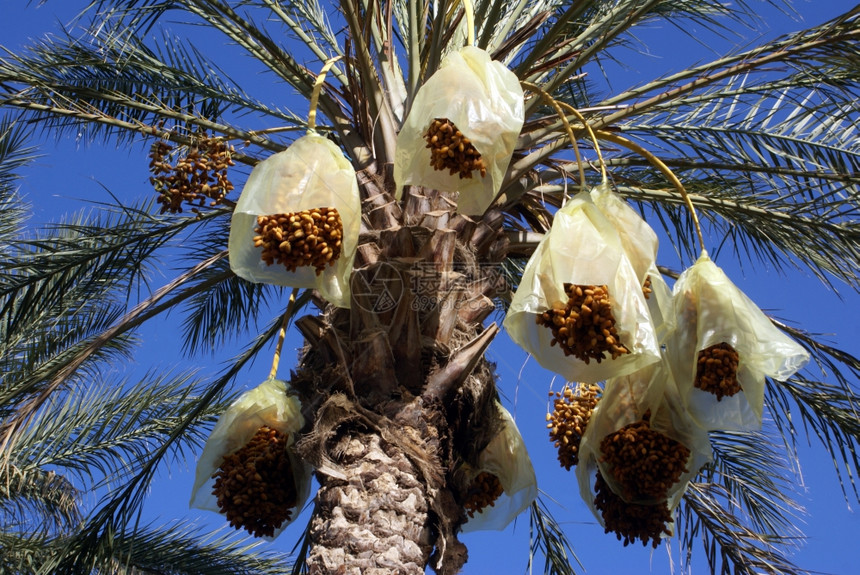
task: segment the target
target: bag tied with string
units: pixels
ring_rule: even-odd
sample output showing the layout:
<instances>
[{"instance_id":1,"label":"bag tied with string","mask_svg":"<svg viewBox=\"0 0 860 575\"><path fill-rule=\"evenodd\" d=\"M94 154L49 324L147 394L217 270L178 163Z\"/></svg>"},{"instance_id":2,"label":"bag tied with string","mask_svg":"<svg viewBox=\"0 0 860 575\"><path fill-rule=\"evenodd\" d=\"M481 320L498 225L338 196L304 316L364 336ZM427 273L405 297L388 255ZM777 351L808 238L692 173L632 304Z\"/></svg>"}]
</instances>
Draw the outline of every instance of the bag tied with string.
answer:
<instances>
[{"instance_id":1,"label":"bag tied with string","mask_svg":"<svg viewBox=\"0 0 860 575\"><path fill-rule=\"evenodd\" d=\"M672 291L677 326L668 345L668 353L683 402L698 424L709 430L755 430L761 427L766 377L784 381L805 365L809 359L807 351L775 326L771 321L726 275L703 251L696 263L681 274Z\"/></svg>"},{"instance_id":2,"label":"bag tied with string","mask_svg":"<svg viewBox=\"0 0 860 575\"><path fill-rule=\"evenodd\" d=\"M400 199L404 186L416 185L448 192L458 192L458 212L471 215L481 215L492 202L499 190L524 121L523 93L516 75L500 62L492 60L488 52L472 46L467 46L446 56L439 68L419 90L397 139L395 156L394 173L397 189L396 197Z\"/></svg>"},{"instance_id":3,"label":"bag tied with string","mask_svg":"<svg viewBox=\"0 0 860 575\"><path fill-rule=\"evenodd\" d=\"M591 190L591 196L594 203L601 212L614 226L619 235L621 245L631 264L643 290L657 335L658 342L662 343L667 335L674 327L674 316L671 312L671 292L656 266L658 243L657 235L648 223L605 181Z\"/></svg>"},{"instance_id":4,"label":"bag tied with string","mask_svg":"<svg viewBox=\"0 0 860 575\"><path fill-rule=\"evenodd\" d=\"M672 513L679 503L689 483L712 457L710 444L706 433L687 416L678 398L676 388L668 365L661 361L632 374L607 380L603 396L594 408L579 447L579 463L576 470L581 496L601 525L627 544L639 540L645 545L649 542L656 548L662 538L673 534Z\"/></svg>"},{"instance_id":5,"label":"bag tied with string","mask_svg":"<svg viewBox=\"0 0 860 575\"><path fill-rule=\"evenodd\" d=\"M533 356L542 366L563 376L569 381L592 383L636 371L658 360L661 354L640 280L622 247L617 230L597 207L588 192L580 192L556 213L550 230L541 241L527 264L503 325L511 338Z\"/></svg>"},{"instance_id":6,"label":"bag tied with string","mask_svg":"<svg viewBox=\"0 0 860 575\"><path fill-rule=\"evenodd\" d=\"M286 382L270 378L255 388L242 394L220 417L207 440L197 465L190 506L223 514L234 528L243 528L256 537L274 538L296 518L310 493L311 467L293 453L292 448L305 421L301 413L301 405Z\"/></svg>"},{"instance_id":7,"label":"bag tied with string","mask_svg":"<svg viewBox=\"0 0 860 575\"><path fill-rule=\"evenodd\" d=\"M229 238L229 254L231 269L242 278L252 282L317 289L327 301L338 307L348 308L350 304L349 281L357 245L361 219L361 207L356 175L352 166L333 142L315 133L309 133L294 142L285 150L269 157L255 166L244 188L233 213Z\"/></svg>"},{"instance_id":8,"label":"bag tied with string","mask_svg":"<svg viewBox=\"0 0 860 575\"><path fill-rule=\"evenodd\" d=\"M503 425L500 430L478 457L477 467L468 469L472 485L470 496L465 505L469 517L461 529L465 532L484 530L502 530L533 502L537 495L536 476L523 439L511 415L506 409L496 402L496 406Z\"/></svg>"}]
</instances>

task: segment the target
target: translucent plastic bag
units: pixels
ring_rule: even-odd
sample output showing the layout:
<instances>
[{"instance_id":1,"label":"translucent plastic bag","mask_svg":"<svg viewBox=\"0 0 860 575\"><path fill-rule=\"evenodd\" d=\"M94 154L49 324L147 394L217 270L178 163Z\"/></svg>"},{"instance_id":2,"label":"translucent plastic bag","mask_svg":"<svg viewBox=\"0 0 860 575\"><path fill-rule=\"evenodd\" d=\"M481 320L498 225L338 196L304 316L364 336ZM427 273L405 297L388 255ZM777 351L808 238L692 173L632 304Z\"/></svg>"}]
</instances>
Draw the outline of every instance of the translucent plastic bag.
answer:
<instances>
[{"instance_id":1,"label":"translucent plastic bag","mask_svg":"<svg viewBox=\"0 0 860 575\"><path fill-rule=\"evenodd\" d=\"M238 452L248 445L264 426L286 436L285 447L293 477L279 477L277 482L294 481L296 500L290 518L277 525L269 536L274 538L296 517L309 496L312 468L292 453L289 447L295 443L297 433L304 425L300 402L282 380L270 379L243 394L221 415L205 445L197 465L194 485L190 502L191 507L225 514L214 491L216 484L215 477L227 457ZM267 491L271 496L278 486L266 485Z\"/></svg>"},{"instance_id":2,"label":"translucent plastic bag","mask_svg":"<svg viewBox=\"0 0 860 575\"><path fill-rule=\"evenodd\" d=\"M652 265L646 275L644 291L649 311L655 331L658 344L663 345L675 329L676 321L672 292L656 266Z\"/></svg>"},{"instance_id":3,"label":"translucent plastic bag","mask_svg":"<svg viewBox=\"0 0 860 575\"><path fill-rule=\"evenodd\" d=\"M334 143L316 133L310 133L295 141L288 149L273 155L255 166L233 212L229 241L230 268L239 276L249 281L302 288L317 288L326 300L338 307L349 308L349 282L361 223L361 207L356 175L350 163ZM291 236L290 222L271 219L261 228L261 219L291 214L302 223L302 214L315 221ZM272 258L300 258L302 247L313 258L294 268ZM333 215L332 208L336 210L341 223L335 223L328 232L322 228L328 226L325 217Z\"/></svg>"},{"instance_id":4,"label":"translucent plastic bag","mask_svg":"<svg viewBox=\"0 0 860 575\"><path fill-rule=\"evenodd\" d=\"M706 432L697 426L686 414L679 400L670 369L666 362L662 361L632 374L608 380L602 397L593 412L580 444L577 475L581 496L601 525L627 539L658 542L660 538L674 533L671 514L679 503L689 483L712 458L712 452ZM608 513L599 509L601 496L604 502L610 501L613 509ZM604 482L602 495L595 485ZM610 520L620 516L622 520L616 524Z\"/></svg>"},{"instance_id":5,"label":"translucent plastic bag","mask_svg":"<svg viewBox=\"0 0 860 575\"><path fill-rule=\"evenodd\" d=\"M662 343L674 327L674 316L672 312L671 292L656 266L658 243L657 235L647 222L618 194L613 191L608 182L604 182L591 191L591 196L596 206L615 227L618 233L622 248L627 256L643 288L657 336L658 343Z\"/></svg>"},{"instance_id":6,"label":"translucent plastic bag","mask_svg":"<svg viewBox=\"0 0 860 575\"><path fill-rule=\"evenodd\" d=\"M594 203L607 219L615 226L623 249L635 271L637 277L643 285L651 272L651 268L655 265L658 246L658 239L656 233L644 219L616 193L611 188L607 181L592 189L591 194Z\"/></svg>"},{"instance_id":7,"label":"translucent plastic bag","mask_svg":"<svg viewBox=\"0 0 860 575\"><path fill-rule=\"evenodd\" d=\"M592 383L636 371L660 359L660 351L641 284L623 250L615 227L594 204L589 193L582 192L573 198L555 215L552 227L531 256L512 301L504 325L512 339L532 355L542 366L563 376L569 381ZM575 303L582 323L567 331L549 326L555 316L567 313L565 303L569 306ZM574 299L570 286L598 286L590 301L585 289ZM601 326L607 326L610 313L615 324L597 329L597 319L585 321L593 311ZM565 321L574 317L570 311ZM601 330L608 329L609 337Z\"/></svg>"},{"instance_id":8,"label":"translucent plastic bag","mask_svg":"<svg viewBox=\"0 0 860 575\"><path fill-rule=\"evenodd\" d=\"M483 472L489 473L497 478L504 492L492 504L476 514L463 525L462 530L466 532L481 530L502 530L533 502L537 495L536 476L523 440L514 421L509 412L497 403L498 408L503 421L502 429L479 456L478 468L472 471L472 475L476 477Z\"/></svg>"},{"instance_id":9,"label":"translucent plastic bag","mask_svg":"<svg viewBox=\"0 0 860 575\"><path fill-rule=\"evenodd\" d=\"M765 380L767 376L783 382L808 362L810 356L801 346L777 328L753 302L735 286L720 268L703 252L697 262L683 273L675 283L673 297L677 325L668 346L668 353L683 402L698 424L709 430L755 430L761 427Z\"/></svg>"},{"instance_id":10,"label":"translucent plastic bag","mask_svg":"<svg viewBox=\"0 0 860 575\"><path fill-rule=\"evenodd\" d=\"M403 186L417 185L449 192L459 192L458 212L478 216L486 210L498 192L524 121L523 93L516 75L499 62L492 60L487 52L476 47L468 46L446 56L439 68L419 90L397 139L394 172L397 189L397 199L401 197ZM449 168L439 169L433 168L434 158L441 157L433 153L424 134L435 133L434 121L446 119L468 140L463 150L452 147ZM459 142L440 132L438 145ZM434 147L441 154L448 152Z\"/></svg>"}]
</instances>

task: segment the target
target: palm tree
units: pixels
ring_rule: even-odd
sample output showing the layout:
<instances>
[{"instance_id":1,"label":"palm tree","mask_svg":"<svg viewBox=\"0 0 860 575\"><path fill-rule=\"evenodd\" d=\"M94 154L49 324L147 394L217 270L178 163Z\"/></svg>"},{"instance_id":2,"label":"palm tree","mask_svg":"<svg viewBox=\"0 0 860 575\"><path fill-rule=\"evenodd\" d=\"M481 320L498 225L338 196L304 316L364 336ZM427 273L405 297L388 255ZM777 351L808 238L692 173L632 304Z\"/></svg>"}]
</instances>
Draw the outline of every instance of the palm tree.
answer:
<instances>
[{"instance_id":1,"label":"palm tree","mask_svg":"<svg viewBox=\"0 0 860 575\"><path fill-rule=\"evenodd\" d=\"M858 206L858 7L827 22L618 91L611 64L635 52L639 32L658 22L723 34L755 17L756 3L728 7L710 0L525 1L429 2L279 2L272 0L92 0L71 30L0 58L0 103L8 115L0 133L3 268L0 297L4 513L3 564L14 572L280 572L287 559L257 554L241 544L202 536L189 527L141 527L137 515L155 470L199 447L212 420L231 402L230 383L291 322L307 343L289 381L301 398L306 422L296 452L315 468L319 487L294 569L327 572L458 573L468 556L458 537L472 477L466 473L501 429L494 366L484 358L527 260L549 228L568 188L598 184L597 146L618 193L637 205L686 259L697 254L684 199L666 175L676 174L710 237L723 238L740 256L812 271L826 287L860 288ZM792 461L797 427L812 429L832 456L844 487L857 471L859 359L797 328L773 320L812 354L815 366L784 382L769 381L765 400L775 425L762 432L713 432L714 456L685 494L675 523L683 549L703 540L710 572L803 573L786 555L797 533L792 521L795 504L779 479ZM355 170L361 201L361 229L352 275L350 308L334 307L312 288L296 292L244 280L231 271L227 253L229 225L244 170L283 150L309 127L308 104L321 115L314 130L336 144ZM455 195L415 184L398 191L394 174L399 133L427 80L467 41L509 68L524 87L524 122L492 204L480 213L458 214ZM23 147L23 126L37 125L57 135L76 132L140 150L141 162L166 165L152 176L156 187L191 156L230 181L213 198L174 204L150 190L65 220L38 234L28 232L12 183L20 162L33 154ZM243 341L244 348L213 381L187 373L150 373L140 381L114 380L112 368L134 352L135 335L142 324L160 321L171 311L182 316L185 355L193 362ZM545 555L547 573L573 573L572 548L544 502L530 505L534 549ZM241 52L262 74L242 83L227 76L225 51ZM81 510L75 490L98 485L107 495L93 510ZM172 277L156 290L147 279L163 259L170 258ZM265 103L288 88L298 93L290 107Z\"/></svg>"}]
</instances>

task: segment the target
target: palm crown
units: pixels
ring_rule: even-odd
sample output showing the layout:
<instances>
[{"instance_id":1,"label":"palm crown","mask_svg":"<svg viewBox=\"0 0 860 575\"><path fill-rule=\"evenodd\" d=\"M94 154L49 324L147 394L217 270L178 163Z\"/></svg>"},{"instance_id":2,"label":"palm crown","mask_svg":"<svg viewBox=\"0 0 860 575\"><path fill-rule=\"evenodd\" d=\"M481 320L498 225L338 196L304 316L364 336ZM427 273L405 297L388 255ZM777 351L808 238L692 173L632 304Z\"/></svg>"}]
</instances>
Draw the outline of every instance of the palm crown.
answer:
<instances>
[{"instance_id":1,"label":"palm crown","mask_svg":"<svg viewBox=\"0 0 860 575\"><path fill-rule=\"evenodd\" d=\"M78 21L81 31L46 38L0 58L0 103L7 112L0 130L2 401L3 549L3 568L18 572L158 571L167 564L170 572L281 572L287 561L233 540L203 537L190 528L139 527L137 515L156 470L196 453L215 417L231 403L230 383L292 323L306 343L289 378L305 417L292 453L316 469L320 486L294 569L318 572L386 566L393 572L458 572L467 556L457 534L469 521L472 483L492 441L508 430L493 367L484 356L526 267L569 195L610 178L615 192L637 206L686 260L698 254L696 212L707 235L776 267L810 269L826 287L860 288L858 270L858 8L820 25L619 90L607 67L652 23L694 24L718 36L755 15L755 4L665 0L417 2L305 2L193 0L92 1ZM763 430L713 430L705 442L713 454L684 493L673 528L685 549L703 540L711 572L804 572L785 553L796 535L784 445L792 457L797 423L813 431L849 476L858 471L857 378L860 360L813 335L773 319L775 325L811 353L813 367L782 381L768 380L763 397L774 423ZM353 265L345 271L352 296L334 306L330 292L305 285L295 291L237 276L229 228L246 170L287 149L310 128L354 170L361 208ZM466 43L511 74L523 119L510 133L501 131L481 146L510 147L497 174L482 147L491 184L485 203L459 214L457 193L404 176L398 154L425 148L422 134L404 144L409 115L432 105L420 92ZM61 134L75 129L110 142L148 150L154 191L125 199L32 233L13 181L33 153L25 144L31 123ZM112 381L108 368L134 352L136 331L175 309L182 315L184 354L193 361L242 341L244 346L217 376L151 372L137 381ZM547 572L572 573L576 565L565 533L541 499L529 505L533 550L545 556ZM266 73L248 82L231 81L211 40L214 33ZM156 290L149 282L153 267L165 256L173 260L172 276ZM106 495L92 510L82 507L80 490L96 487ZM299 97L272 105L267 81L281 97L289 86ZM365 527L353 517L368 508L375 514ZM662 266L654 274L676 278L679 272ZM380 490L392 495L385 505L373 498Z\"/></svg>"}]
</instances>

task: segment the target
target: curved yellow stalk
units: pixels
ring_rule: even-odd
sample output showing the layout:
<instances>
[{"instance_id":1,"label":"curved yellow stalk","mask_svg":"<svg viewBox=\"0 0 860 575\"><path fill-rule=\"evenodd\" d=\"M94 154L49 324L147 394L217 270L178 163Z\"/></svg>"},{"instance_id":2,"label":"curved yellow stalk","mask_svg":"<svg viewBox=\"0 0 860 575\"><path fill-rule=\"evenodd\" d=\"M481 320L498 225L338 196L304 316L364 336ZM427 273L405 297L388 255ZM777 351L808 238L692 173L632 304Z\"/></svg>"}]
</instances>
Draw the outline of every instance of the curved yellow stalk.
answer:
<instances>
[{"instance_id":1,"label":"curved yellow stalk","mask_svg":"<svg viewBox=\"0 0 860 575\"><path fill-rule=\"evenodd\" d=\"M341 56L336 56L326 61L316 79L313 86L310 102L310 107L308 117L308 132L311 132L315 130L316 122L316 112L322 85L329 70L330 70L334 63L341 59Z\"/></svg>"},{"instance_id":2,"label":"curved yellow stalk","mask_svg":"<svg viewBox=\"0 0 860 575\"><path fill-rule=\"evenodd\" d=\"M300 288L294 288L291 293L288 305L283 316L282 322L280 327L279 336L274 355L273 362L268 379L275 379L279 364L282 348L285 338L287 325L294 312L296 303L296 297Z\"/></svg>"},{"instance_id":3,"label":"curved yellow stalk","mask_svg":"<svg viewBox=\"0 0 860 575\"><path fill-rule=\"evenodd\" d=\"M674 173L660 159L643 147L615 133L598 130L597 134L599 138L619 145L626 148L643 157L666 176L679 192L686 206L690 212L696 231L700 245L701 250L705 251L705 246L699 220L694 207L683 185Z\"/></svg>"},{"instance_id":4,"label":"curved yellow stalk","mask_svg":"<svg viewBox=\"0 0 860 575\"><path fill-rule=\"evenodd\" d=\"M598 141L595 133L582 114L572 106L563 102L558 102L561 107L577 117L589 134L592 140L598 159L599 164L601 171L602 180L605 184L608 179L605 164Z\"/></svg>"},{"instance_id":5,"label":"curved yellow stalk","mask_svg":"<svg viewBox=\"0 0 860 575\"><path fill-rule=\"evenodd\" d=\"M543 98L553 107L562 123L570 141L576 158L580 177L580 189L585 190L585 176L584 165L580 153L576 144L576 140L569 122L560 105L552 96L535 84L521 80L520 84L525 88L534 92Z\"/></svg>"}]
</instances>

